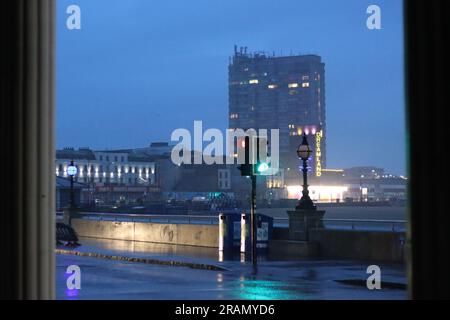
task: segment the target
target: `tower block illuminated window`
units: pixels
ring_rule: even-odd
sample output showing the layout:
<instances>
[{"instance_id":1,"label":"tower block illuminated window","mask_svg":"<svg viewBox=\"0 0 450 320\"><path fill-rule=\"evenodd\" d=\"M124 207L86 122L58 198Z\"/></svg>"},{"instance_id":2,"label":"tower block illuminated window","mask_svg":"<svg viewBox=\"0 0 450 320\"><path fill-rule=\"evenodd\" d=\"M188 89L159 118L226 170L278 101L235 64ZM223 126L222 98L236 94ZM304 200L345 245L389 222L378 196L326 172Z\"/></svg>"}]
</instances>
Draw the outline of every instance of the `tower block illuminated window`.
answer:
<instances>
[{"instance_id":1,"label":"tower block illuminated window","mask_svg":"<svg viewBox=\"0 0 450 320\"><path fill-rule=\"evenodd\" d=\"M284 175L285 184L298 183L299 175L299 160L296 153L297 148L301 143L303 131L307 134L313 153L309 162L311 178L318 178L322 176L322 169L326 167L326 134L325 64L319 55L305 55L277 56L260 52L254 53L248 53L244 48L240 49L236 47L229 68L229 89L229 115L237 114L239 117L229 117L228 128L233 129L240 128L246 130L251 128L256 130L265 129L279 129L279 163Z\"/></svg>"}]
</instances>

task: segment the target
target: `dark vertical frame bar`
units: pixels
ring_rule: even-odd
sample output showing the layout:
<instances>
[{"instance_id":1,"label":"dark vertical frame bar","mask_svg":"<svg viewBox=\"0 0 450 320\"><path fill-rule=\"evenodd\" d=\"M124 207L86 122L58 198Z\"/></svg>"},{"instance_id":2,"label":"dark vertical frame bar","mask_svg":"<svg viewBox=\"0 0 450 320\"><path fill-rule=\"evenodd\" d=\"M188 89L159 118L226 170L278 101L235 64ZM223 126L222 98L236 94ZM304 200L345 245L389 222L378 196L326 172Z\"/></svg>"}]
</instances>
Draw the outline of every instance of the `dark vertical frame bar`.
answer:
<instances>
[{"instance_id":1,"label":"dark vertical frame bar","mask_svg":"<svg viewBox=\"0 0 450 320\"><path fill-rule=\"evenodd\" d=\"M53 299L55 295L55 260L54 256L55 234L55 199L54 162L54 77L55 23L54 0L6 0L1 2L0 19L0 39L4 56L0 60L1 144L5 151L1 168L3 181L7 187L1 194L2 211L0 215L0 246L2 259L0 265L0 299Z\"/></svg>"},{"instance_id":2,"label":"dark vertical frame bar","mask_svg":"<svg viewBox=\"0 0 450 320\"><path fill-rule=\"evenodd\" d=\"M450 28L450 2L445 0L425 1L404 0L405 24L406 80L407 108L407 140L409 160L409 225L407 245L408 253L408 269L410 297L414 299L450 299L450 215L448 197L448 189L445 184L449 181L449 166L448 157L449 143L448 139L450 91L450 78L449 68L450 50L448 49Z\"/></svg>"}]
</instances>

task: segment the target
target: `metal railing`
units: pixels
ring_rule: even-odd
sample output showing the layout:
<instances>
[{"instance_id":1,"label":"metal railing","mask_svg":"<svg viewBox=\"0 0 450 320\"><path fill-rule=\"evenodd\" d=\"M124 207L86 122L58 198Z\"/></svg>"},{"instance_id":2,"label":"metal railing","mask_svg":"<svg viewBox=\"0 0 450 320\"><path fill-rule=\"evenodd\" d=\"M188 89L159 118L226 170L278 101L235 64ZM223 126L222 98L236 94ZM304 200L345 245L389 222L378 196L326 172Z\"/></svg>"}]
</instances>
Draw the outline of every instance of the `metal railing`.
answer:
<instances>
[{"instance_id":1,"label":"metal railing","mask_svg":"<svg viewBox=\"0 0 450 320\"><path fill-rule=\"evenodd\" d=\"M185 224L199 224L214 225L218 224L218 215L165 215L143 214L131 214L109 213L94 213L84 212L80 213L82 219L93 220L115 221L120 222L141 222L162 223ZM364 219L330 219L321 219L325 228L334 229L365 230L380 230L384 231L388 230L394 232L403 232L406 228L406 220L386 220ZM274 218L274 227L289 227L289 218ZM319 223L320 219L316 221Z\"/></svg>"},{"instance_id":2,"label":"metal railing","mask_svg":"<svg viewBox=\"0 0 450 320\"><path fill-rule=\"evenodd\" d=\"M335 229L365 230L389 230L393 232L402 232L406 230L406 220L387 220L365 219L333 219L322 219L323 224L326 228ZM274 218L274 226L283 227L289 227L289 218ZM317 220L318 223L321 220Z\"/></svg>"},{"instance_id":3,"label":"metal railing","mask_svg":"<svg viewBox=\"0 0 450 320\"><path fill-rule=\"evenodd\" d=\"M375 230L379 229L383 230L388 229L393 232L401 231L405 231L406 227L406 220L386 220L364 219L323 219L323 221L326 225L329 224L341 224L346 225L352 230Z\"/></svg>"},{"instance_id":4,"label":"metal railing","mask_svg":"<svg viewBox=\"0 0 450 320\"><path fill-rule=\"evenodd\" d=\"M82 219L93 220L115 221L118 222L139 222L162 223L185 224L202 224L213 225L218 224L218 215L213 216L209 215L163 215L131 214L105 213L80 213Z\"/></svg>"}]
</instances>

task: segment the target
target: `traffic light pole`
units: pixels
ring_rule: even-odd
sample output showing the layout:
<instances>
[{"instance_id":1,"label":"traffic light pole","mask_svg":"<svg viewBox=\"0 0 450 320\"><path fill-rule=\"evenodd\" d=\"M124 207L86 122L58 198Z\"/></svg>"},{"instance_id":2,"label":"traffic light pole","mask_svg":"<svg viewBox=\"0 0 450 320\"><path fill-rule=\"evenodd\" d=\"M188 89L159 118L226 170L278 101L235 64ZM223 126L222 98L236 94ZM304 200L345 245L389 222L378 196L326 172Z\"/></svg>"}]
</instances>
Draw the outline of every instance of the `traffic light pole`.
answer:
<instances>
[{"instance_id":1,"label":"traffic light pole","mask_svg":"<svg viewBox=\"0 0 450 320\"><path fill-rule=\"evenodd\" d=\"M256 196L257 180L257 176L268 170L269 166L267 162L261 163L259 158L260 150L260 146L262 139L258 137L256 141L257 149L256 148L257 154L256 163L251 163L250 158L250 137L246 136L244 141L241 141L240 145L245 151L245 160L244 164L240 165L239 169L242 176L250 177L252 182L251 198L250 221L252 253L253 270L256 275L257 269L257 229L256 206ZM267 147L267 142L265 144Z\"/></svg>"},{"instance_id":2,"label":"traffic light pole","mask_svg":"<svg viewBox=\"0 0 450 320\"><path fill-rule=\"evenodd\" d=\"M257 232L256 211L256 188L257 176L252 174L251 178L252 182L251 201L251 230L252 252L252 256L253 270L255 274L257 271Z\"/></svg>"}]
</instances>

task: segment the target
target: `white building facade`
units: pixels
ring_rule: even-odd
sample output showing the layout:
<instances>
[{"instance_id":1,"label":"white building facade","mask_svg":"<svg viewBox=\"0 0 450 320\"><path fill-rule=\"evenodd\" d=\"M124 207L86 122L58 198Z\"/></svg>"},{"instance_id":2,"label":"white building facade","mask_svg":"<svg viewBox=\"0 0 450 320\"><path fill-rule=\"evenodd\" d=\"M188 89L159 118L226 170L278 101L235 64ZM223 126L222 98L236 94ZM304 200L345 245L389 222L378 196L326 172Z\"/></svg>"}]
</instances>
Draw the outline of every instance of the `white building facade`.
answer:
<instances>
[{"instance_id":1,"label":"white building facade","mask_svg":"<svg viewBox=\"0 0 450 320\"><path fill-rule=\"evenodd\" d=\"M76 181L97 186L97 187L113 185L122 186L150 186L155 184L155 163L150 156L143 154L135 154L132 150L116 151L93 151L87 148L81 148L77 150L70 148L57 151L57 158L55 162L55 175L61 177L68 177L67 172L68 167L72 160L78 169L78 173L75 179Z\"/></svg>"}]
</instances>

